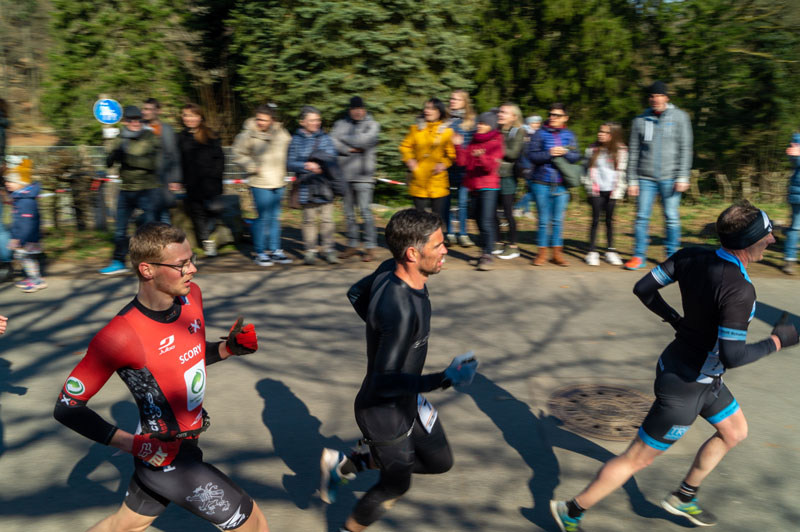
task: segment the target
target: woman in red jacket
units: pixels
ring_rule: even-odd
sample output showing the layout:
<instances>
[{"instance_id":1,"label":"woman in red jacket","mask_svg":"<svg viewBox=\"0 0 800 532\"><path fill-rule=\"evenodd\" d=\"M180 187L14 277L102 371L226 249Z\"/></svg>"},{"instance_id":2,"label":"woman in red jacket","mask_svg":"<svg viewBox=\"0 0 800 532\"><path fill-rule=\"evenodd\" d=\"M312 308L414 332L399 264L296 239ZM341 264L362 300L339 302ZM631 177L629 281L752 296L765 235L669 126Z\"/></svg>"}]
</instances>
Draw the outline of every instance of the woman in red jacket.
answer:
<instances>
[{"instance_id":1,"label":"woman in red jacket","mask_svg":"<svg viewBox=\"0 0 800 532\"><path fill-rule=\"evenodd\" d=\"M502 134L497 130L497 115L493 112L485 112L478 116L477 130L468 145L464 146L462 137L457 135L453 141L457 146L457 164L466 168L463 185L470 190L471 200L475 206L472 211L476 214L482 240L482 254L478 261L477 269L483 271L491 270L492 254L496 240L496 208L500 185L499 167L502 160L504 151Z\"/></svg>"}]
</instances>

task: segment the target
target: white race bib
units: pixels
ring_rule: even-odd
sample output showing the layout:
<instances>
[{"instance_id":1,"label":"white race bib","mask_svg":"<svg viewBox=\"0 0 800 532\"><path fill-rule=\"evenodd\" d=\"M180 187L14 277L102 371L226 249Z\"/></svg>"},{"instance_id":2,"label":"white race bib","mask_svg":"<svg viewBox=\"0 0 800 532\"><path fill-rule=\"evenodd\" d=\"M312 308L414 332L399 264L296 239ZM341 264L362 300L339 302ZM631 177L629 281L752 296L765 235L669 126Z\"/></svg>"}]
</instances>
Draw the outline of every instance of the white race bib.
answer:
<instances>
[{"instance_id":1,"label":"white race bib","mask_svg":"<svg viewBox=\"0 0 800 532\"><path fill-rule=\"evenodd\" d=\"M436 409L422 394L418 394L417 398L418 414L419 419L422 425L427 432L430 433L436 421L438 414Z\"/></svg>"}]
</instances>

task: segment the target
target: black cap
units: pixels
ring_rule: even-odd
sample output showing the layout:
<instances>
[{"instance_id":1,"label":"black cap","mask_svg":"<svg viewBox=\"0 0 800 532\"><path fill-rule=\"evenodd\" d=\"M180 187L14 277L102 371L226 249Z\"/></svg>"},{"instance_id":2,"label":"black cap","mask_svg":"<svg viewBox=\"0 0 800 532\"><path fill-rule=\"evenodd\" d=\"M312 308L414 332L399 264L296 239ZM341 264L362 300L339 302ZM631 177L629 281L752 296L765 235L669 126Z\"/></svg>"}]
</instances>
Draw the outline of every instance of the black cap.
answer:
<instances>
[{"instance_id":1,"label":"black cap","mask_svg":"<svg viewBox=\"0 0 800 532\"><path fill-rule=\"evenodd\" d=\"M659 94L668 95L668 89L666 84L662 81L656 79L647 89L647 95Z\"/></svg>"},{"instance_id":2,"label":"black cap","mask_svg":"<svg viewBox=\"0 0 800 532\"><path fill-rule=\"evenodd\" d=\"M141 110L136 106L125 106L123 114L123 119L141 119L142 115Z\"/></svg>"},{"instance_id":3,"label":"black cap","mask_svg":"<svg viewBox=\"0 0 800 532\"><path fill-rule=\"evenodd\" d=\"M490 126L493 130L498 128L498 117L496 112L490 111L486 111L477 116L477 123L482 123Z\"/></svg>"},{"instance_id":4,"label":"black cap","mask_svg":"<svg viewBox=\"0 0 800 532\"><path fill-rule=\"evenodd\" d=\"M359 96L352 96L349 102L349 107L350 109L359 108L365 108L365 105L363 99Z\"/></svg>"}]
</instances>

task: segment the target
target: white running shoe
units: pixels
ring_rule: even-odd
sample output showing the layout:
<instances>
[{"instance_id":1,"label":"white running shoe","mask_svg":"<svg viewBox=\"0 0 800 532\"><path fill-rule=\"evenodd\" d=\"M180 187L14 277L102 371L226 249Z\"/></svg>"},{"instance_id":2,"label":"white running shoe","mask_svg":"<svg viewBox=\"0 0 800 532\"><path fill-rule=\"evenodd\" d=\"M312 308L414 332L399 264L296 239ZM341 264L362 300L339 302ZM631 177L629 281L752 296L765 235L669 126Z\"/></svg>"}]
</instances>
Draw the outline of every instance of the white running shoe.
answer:
<instances>
[{"instance_id":1,"label":"white running shoe","mask_svg":"<svg viewBox=\"0 0 800 532\"><path fill-rule=\"evenodd\" d=\"M606 251L604 259L610 264L616 266L620 266L624 263L619 256L615 251Z\"/></svg>"},{"instance_id":2,"label":"white running shoe","mask_svg":"<svg viewBox=\"0 0 800 532\"><path fill-rule=\"evenodd\" d=\"M595 251L591 251L586 255L585 260L586 263L591 266L598 266L599 264L599 253Z\"/></svg>"}]
</instances>

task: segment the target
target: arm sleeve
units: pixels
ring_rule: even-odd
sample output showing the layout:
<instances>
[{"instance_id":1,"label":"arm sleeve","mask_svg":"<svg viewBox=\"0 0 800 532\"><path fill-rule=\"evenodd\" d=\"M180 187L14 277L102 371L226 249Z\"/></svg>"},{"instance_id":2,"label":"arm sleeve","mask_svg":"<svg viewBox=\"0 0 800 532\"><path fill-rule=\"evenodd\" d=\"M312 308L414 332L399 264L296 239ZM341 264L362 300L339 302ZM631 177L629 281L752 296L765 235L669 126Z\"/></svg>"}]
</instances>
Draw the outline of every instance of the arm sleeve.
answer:
<instances>
[{"instance_id":1,"label":"arm sleeve","mask_svg":"<svg viewBox=\"0 0 800 532\"><path fill-rule=\"evenodd\" d=\"M289 145L287 160L287 168L289 172L302 173L306 172L304 166L307 161L302 155L301 157L298 137L293 137Z\"/></svg>"},{"instance_id":2,"label":"arm sleeve","mask_svg":"<svg viewBox=\"0 0 800 532\"><path fill-rule=\"evenodd\" d=\"M352 135L345 137L345 141L352 147L364 150L374 147L378 144L380 128L379 123L372 120L364 124L364 127L360 129L358 127Z\"/></svg>"},{"instance_id":3,"label":"arm sleeve","mask_svg":"<svg viewBox=\"0 0 800 532\"><path fill-rule=\"evenodd\" d=\"M248 132L242 131L236 136L232 147L232 151L234 156L234 162L239 166L247 173L251 175L257 173L257 165L255 161L251 156L249 142L248 143L249 136Z\"/></svg>"},{"instance_id":4,"label":"arm sleeve","mask_svg":"<svg viewBox=\"0 0 800 532\"><path fill-rule=\"evenodd\" d=\"M504 148L503 161L514 163L520 156L524 143L524 135L522 128L518 128L510 142L506 143L507 149Z\"/></svg>"},{"instance_id":5,"label":"arm sleeve","mask_svg":"<svg viewBox=\"0 0 800 532\"><path fill-rule=\"evenodd\" d=\"M415 149L414 151L415 138L416 126L412 126L409 132L399 146L399 150L401 153L403 163L404 162L415 158Z\"/></svg>"},{"instance_id":6,"label":"arm sleeve","mask_svg":"<svg viewBox=\"0 0 800 532\"><path fill-rule=\"evenodd\" d=\"M365 321L367 320L369 303L371 299L371 288L377 276L383 273L393 271L396 266L394 259L388 259L382 263L373 273L363 278L352 286L347 292L347 296L357 314Z\"/></svg>"},{"instance_id":7,"label":"arm sleeve","mask_svg":"<svg viewBox=\"0 0 800 532\"><path fill-rule=\"evenodd\" d=\"M677 176L675 176L678 182L689 182L692 164L693 154L693 133L690 118L685 112L682 112L681 129L679 141L679 163Z\"/></svg>"},{"instance_id":8,"label":"arm sleeve","mask_svg":"<svg viewBox=\"0 0 800 532\"><path fill-rule=\"evenodd\" d=\"M578 147L578 141L576 137L573 132L569 131L570 139L568 144L574 146L574 148L569 150L565 156L568 161L573 164L577 163L580 159L581 155L580 151Z\"/></svg>"},{"instance_id":9,"label":"arm sleeve","mask_svg":"<svg viewBox=\"0 0 800 532\"><path fill-rule=\"evenodd\" d=\"M534 164L539 165L550 162L551 156L548 150L544 146L544 140L540 130L534 134L529 144L528 151L528 157Z\"/></svg>"},{"instance_id":10,"label":"arm sleeve","mask_svg":"<svg viewBox=\"0 0 800 532\"><path fill-rule=\"evenodd\" d=\"M116 318L91 340L86 354L71 373L62 388L55 406L54 415L56 420L87 438L107 446L117 429L86 405L89 401L98 392L117 369L135 364L135 360L127 359L133 351L141 349L134 333L126 323Z\"/></svg>"},{"instance_id":11,"label":"arm sleeve","mask_svg":"<svg viewBox=\"0 0 800 532\"><path fill-rule=\"evenodd\" d=\"M350 154L350 149L355 146L350 145L346 136L344 133L344 128L347 125L342 123L342 120L338 120L334 125L330 133L330 136L337 151L340 156L346 156Z\"/></svg>"},{"instance_id":12,"label":"arm sleeve","mask_svg":"<svg viewBox=\"0 0 800 532\"><path fill-rule=\"evenodd\" d=\"M206 339L205 346L205 360L206 366L213 364L222 360L222 359L219 353L219 347L223 342L220 341L216 342L210 342Z\"/></svg>"},{"instance_id":13,"label":"arm sleeve","mask_svg":"<svg viewBox=\"0 0 800 532\"><path fill-rule=\"evenodd\" d=\"M637 118L633 122L629 141L627 167L627 178L629 186L638 186L638 177L637 173L638 169L638 162L640 145L639 126L641 121Z\"/></svg>"},{"instance_id":14,"label":"arm sleeve","mask_svg":"<svg viewBox=\"0 0 800 532\"><path fill-rule=\"evenodd\" d=\"M444 378L444 372L422 375L418 375L401 372L406 355L412 347L413 331L417 328L416 315L407 305L377 305L378 310L373 319L373 325L380 330L380 338L375 357L373 370L370 374L371 386L380 397L386 398L426 392L442 387Z\"/></svg>"},{"instance_id":15,"label":"arm sleeve","mask_svg":"<svg viewBox=\"0 0 800 532\"><path fill-rule=\"evenodd\" d=\"M213 164L213 174L215 178L219 178L221 181L224 177L225 165L225 155L221 143L219 139L215 139L209 142L213 142L212 154Z\"/></svg>"},{"instance_id":16,"label":"arm sleeve","mask_svg":"<svg viewBox=\"0 0 800 532\"><path fill-rule=\"evenodd\" d=\"M675 281L675 264L674 255L652 270L638 281L634 287L634 293L648 309L660 317L666 322L674 326L680 321L681 315L664 300L658 291L663 287Z\"/></svg>"},{"instance_id":17,"label":"arm sleeve","mask_svg":"<svg viewBox=\"0 0 800 532\"><path fill-rule=\"evenodd\" d=\"M718 331L718 339L720 360L726 368L733 368L754 362L776 350L775 342L770 338L755 343L747 344L746 339L750 316L755 304L755 291L749 283L745 288L739 287L722 297L722 306Z\"/></svg>"}]
</instances>

